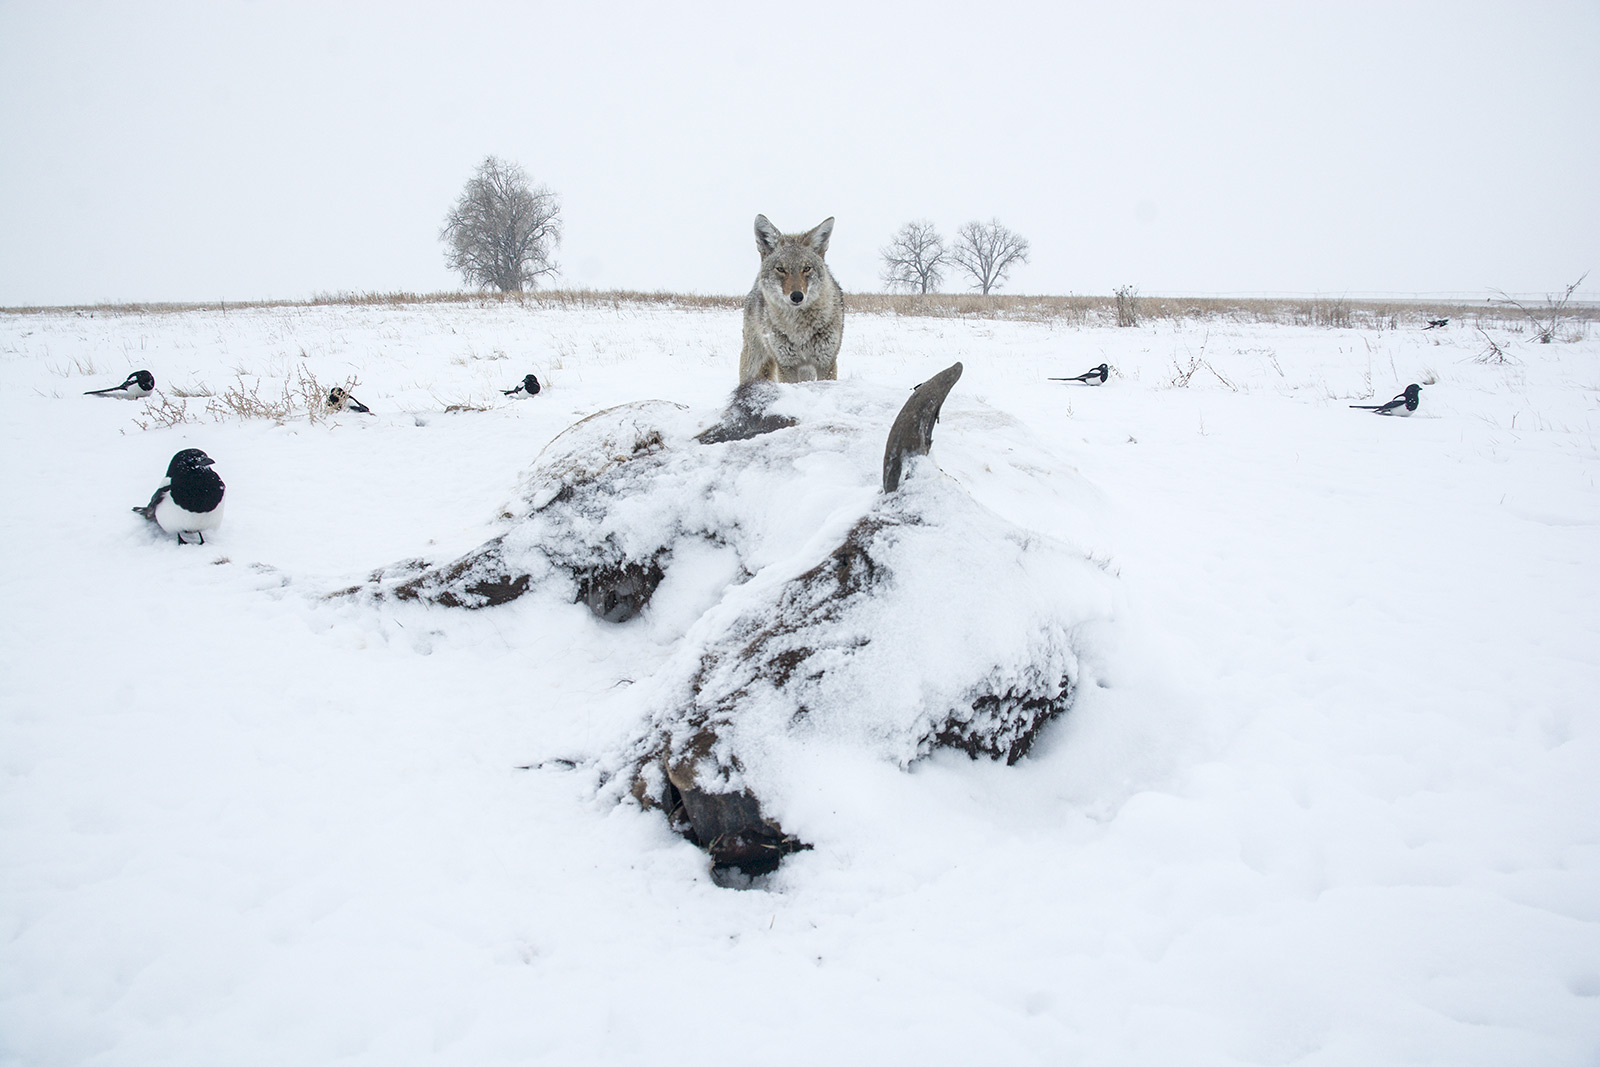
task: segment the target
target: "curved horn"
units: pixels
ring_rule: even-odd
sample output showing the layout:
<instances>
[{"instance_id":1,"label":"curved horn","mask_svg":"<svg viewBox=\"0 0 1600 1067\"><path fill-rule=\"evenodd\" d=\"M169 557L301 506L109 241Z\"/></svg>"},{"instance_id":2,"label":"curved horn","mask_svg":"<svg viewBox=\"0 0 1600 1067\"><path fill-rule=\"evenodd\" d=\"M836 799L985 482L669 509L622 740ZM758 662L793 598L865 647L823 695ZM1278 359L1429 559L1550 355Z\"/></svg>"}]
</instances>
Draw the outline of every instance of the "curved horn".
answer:
<instances>
[{"instance_id":1,"label":"curved horn","mask_svg":"<svg viewBox=\"0 0 1600 1067\"><path fill-rule=\"evenodd\" d=\"M963 364L957 362L916 387L896 418L888 435L883 464L883 493L894 492L901 480L903 460L908 455L927 455L931 446L933 428L938 419L943 401L963 372Z\"/></svg>"}]
</instances>

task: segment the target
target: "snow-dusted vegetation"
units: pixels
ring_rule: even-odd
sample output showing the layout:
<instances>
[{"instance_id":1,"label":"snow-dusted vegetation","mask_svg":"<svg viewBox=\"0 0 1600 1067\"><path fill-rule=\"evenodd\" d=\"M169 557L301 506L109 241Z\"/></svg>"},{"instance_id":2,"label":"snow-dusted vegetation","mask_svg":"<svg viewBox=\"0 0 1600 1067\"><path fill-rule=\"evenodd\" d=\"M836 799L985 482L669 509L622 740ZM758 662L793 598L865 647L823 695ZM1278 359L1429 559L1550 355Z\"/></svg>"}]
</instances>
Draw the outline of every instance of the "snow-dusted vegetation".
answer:
<instances>
[{"instance_id":1,"label":"snow-dusted vegetation","mask_svg":"<svg viewBox=\"0 0 1600 1067\"><path fill-rule=\"evenodd\" d=\"M811 431L713 450L692 440L721 417L737 379L737 309L623 301L607 304L426 303L0 314L0 549L0 1063L649 1063L739 1055L760 1063L1591 1064L1600 1049L1600 340L1579 321L1561 343L1540 344L1508 319L1433 328L1406 314L1299 325L1201 310L1118 329L1093 317L850 314L836 383L797 384L777 409ZM764 739L737 739L767 811L807 845L745 892L717 886L706 857L630 786L694 694L696 664L727 677L790 581L835 551L862 518L895 506L921 523L894 551L932 561L926 571L840 616L837 686L817 699L815 733L785 728L783 701L757 693ZM599 619L566 574L481 610L379 594L410 559L443 566L502 536L536 568L586 548L572 527L547 528L562 469L604 459L603 434L558 434L624 403L653 414L667 461L583 520L672 554L649 605L625 623ZM1014 765L927 744L917 700L963 694L983 663L1008 679L1038 661L1074 683L1071 702ZM227 485L227 520L199 546L181 546L136 516L176 451L202 447ZM911 387L958 360L966 368L900 505L878 492L884 433ZM1411 382L1424 387L1413 418L1381 418L1348 406L1387 400ZM134 402L81 395L152 370L158 393ZM353 390L373 413L327 413L317 402L333 386ZM1112 377L1097 388L1046 381L1106 362ZM750 692L738 678L712 693L720 715ZM545 388L529 400L501 395L531 372Z\"/></svg>"}]
</instances>

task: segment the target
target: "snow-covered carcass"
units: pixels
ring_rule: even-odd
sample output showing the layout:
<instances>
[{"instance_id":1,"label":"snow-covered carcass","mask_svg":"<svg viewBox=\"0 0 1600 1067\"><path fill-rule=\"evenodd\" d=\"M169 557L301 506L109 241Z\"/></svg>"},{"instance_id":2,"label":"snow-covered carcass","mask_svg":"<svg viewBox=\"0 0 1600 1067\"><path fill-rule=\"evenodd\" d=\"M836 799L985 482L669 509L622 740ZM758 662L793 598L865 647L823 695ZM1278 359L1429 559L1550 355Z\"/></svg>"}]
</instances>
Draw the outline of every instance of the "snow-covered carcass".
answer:
<instances>
[{"instance_id":1,"label":"snow-covered carcass","mask_svg":"<svg viewBox=\"0 0 1600 1067\"><path fill-rule=\"evenodd\" d=\"M1079 627L1112 614L1112 582L1102 568L1059 538L1014 524L984 506L927 456L940 409L963 369L958 363L906 393L856 382L746 383L712 425L678 404L651 402L623 405L584 419L551 442L525 479L506 533L446 566L400 565L373 576L377 594L472 609L504 604L532 590L557 588L608 621L622 623L642 612L679 560L721 558L727 578L646 686L638 728L626 744L599 758L611 781L645 806L663 808L679 830L710 852L715 873L762 874L803 844L804 827L786 825L774 803L804 760L839 744L906 766L939 747L1012 763L1024 756L1043 725L1066 712L1080 683Z\"/></svg>"}]
</instances>

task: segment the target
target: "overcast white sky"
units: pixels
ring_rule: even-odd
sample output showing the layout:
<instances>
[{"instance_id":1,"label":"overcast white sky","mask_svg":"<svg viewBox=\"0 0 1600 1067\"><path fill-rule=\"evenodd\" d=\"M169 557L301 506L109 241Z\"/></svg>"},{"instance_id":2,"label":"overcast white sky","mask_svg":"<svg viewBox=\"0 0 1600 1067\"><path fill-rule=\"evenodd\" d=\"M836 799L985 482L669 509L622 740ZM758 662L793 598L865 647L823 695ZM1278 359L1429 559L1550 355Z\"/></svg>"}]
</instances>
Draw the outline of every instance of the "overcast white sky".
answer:
<instances>
[{"instance_id":1,"label":"overcast white sky","mask_svg":"<svg viewBox=\"0 0 1600 1067\"><path fill-rule=\"evenodd\" d=\"M437 234L447 208L485 154L513 159L562 196L567 234L558 256L562 286L743 293L756 269L752 217L760 211L791 232L837 216L830 261L846 289L879 289L877 251L902 222L927 216L947 234L969 219L997 217L1032 240L1032 262L1015 273L1008 292L1103 293L1127 283L1145 292L1461 293L1554 291L1600 263L1600 3L917 3L524 3L90 3L0 0L0 306L103 301L298 298L320 291L454 290ZM1600 270L1583 291L1600 294Z\"/></svg>"}]
</instances>

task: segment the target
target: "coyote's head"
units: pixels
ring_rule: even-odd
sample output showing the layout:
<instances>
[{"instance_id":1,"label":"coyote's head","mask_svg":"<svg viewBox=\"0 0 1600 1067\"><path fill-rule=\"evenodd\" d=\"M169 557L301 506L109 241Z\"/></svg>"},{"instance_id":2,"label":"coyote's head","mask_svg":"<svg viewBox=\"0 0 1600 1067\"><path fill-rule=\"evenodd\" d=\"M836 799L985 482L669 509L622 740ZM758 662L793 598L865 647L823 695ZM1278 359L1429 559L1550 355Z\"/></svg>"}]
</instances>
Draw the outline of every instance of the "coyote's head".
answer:
<instances>
[{"instance_id":1,"label":"coyote's head","mask_svg":"<svg viewBox=\"0 0 1600 1067\"><path fill-rule=\"evenodd\" d=\"M817 290L812 287L826 275L824 258L834 223L832 216L804 234L792 235L781 234L763 214L755 218L755 234L762 261L758 284L769 303L805 307Z\"/></svg>"}]
</instances>

